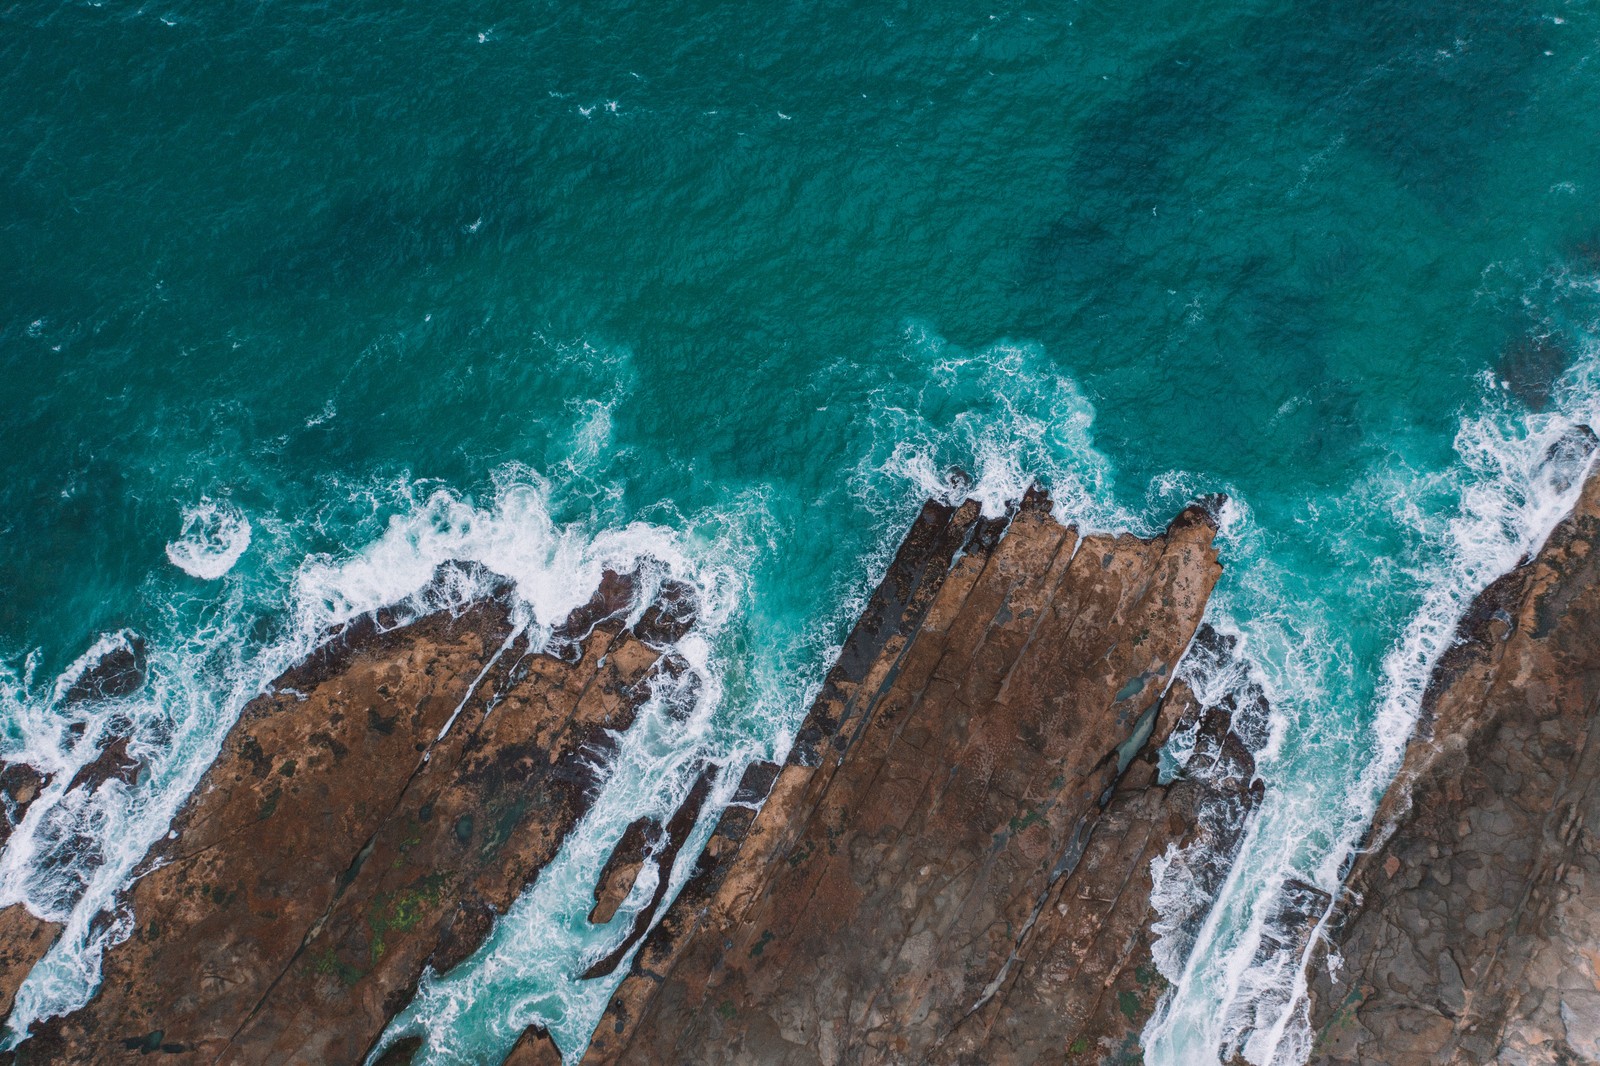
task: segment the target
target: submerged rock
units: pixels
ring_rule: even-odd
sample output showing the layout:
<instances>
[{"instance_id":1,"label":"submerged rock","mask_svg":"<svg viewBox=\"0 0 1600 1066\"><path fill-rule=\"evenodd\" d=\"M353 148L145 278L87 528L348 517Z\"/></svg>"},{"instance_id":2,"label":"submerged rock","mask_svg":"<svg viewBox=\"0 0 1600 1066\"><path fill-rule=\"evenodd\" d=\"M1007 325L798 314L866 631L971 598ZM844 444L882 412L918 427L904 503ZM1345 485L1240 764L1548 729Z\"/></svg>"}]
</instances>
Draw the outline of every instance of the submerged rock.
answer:
<instances>
[{"instance_id":1,"label":"submerged rock","mask_svg":"<svg viewBox=\"0 0 1600 1066\"><path fill-rule=\"evenodd\" d=\"M1371 839L1352 865L1331 943L1343 962L1333 971L1319 959L1311 974L1312 1063L1401 1065L1444 1063L1562 1064L1600 1061L1600 707L1600 478L1590 478L1576 506L1534 558L1489 586L1462 621L1457 646L1441 658L1424 701L1424 718L1377 813Z\"/></svg>"},{"instance_id":2,"label":"submerged rock","mask_svg":"<svg viewBox=\"0 0 1600 1066\"><path fill-rule=\"evenodd\" d=\"M1207 789L1232 786L1246 795L1254 767L1236 767L1235 786L1158 783L1155 751L1178 720L1207 721L1212 744L1196 744L1197 758L1219 762L1231 736L1226 713L1210 715L1171 674L1195 632L1218 572L1210 513L1191 507L1157 538L1082 536L1054 521L1047 497L1035 490L1008 519L985 520L974 505L927 504L847 642L783 768L758 763L746 773L739 800L767 799L758 815L738 801L726 811L693 879L641 948L594 1035L585 1063L834 1063L1099 1061L1137 1050L1138 1033L1162 988L1150 952L1150 860L1196 833L1198 804Z\"/></svg>"},{"instance_id":3,"label":"submerged rock","mask_svg":"<svg viewBox=\"0 0 1600 1066\"><path fill-rule=\"evenodd\" d=\"M35 918L22 903L0 909L0 1014L9 1014L14 1003L17 991L29 972L55 942L60 930L60 925Z\"/></svg>"}]
</instances>

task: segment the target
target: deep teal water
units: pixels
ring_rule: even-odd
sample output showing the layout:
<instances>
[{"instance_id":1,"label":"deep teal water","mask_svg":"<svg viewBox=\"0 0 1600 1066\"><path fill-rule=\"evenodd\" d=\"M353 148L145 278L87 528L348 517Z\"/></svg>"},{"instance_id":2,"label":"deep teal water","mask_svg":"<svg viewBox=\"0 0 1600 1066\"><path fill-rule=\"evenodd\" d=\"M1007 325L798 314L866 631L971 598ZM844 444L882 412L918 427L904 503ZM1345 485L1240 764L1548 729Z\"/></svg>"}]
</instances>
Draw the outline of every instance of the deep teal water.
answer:
<instances>
[{"instance_id":1,"label":"deep teal water","mask_svg":"<svg viewBox=\"0 0 1600 1066\"><path fill-rule=\"evenodd\" d=\"M646 553L701 583L717 609L699 660L710 682L690 736L640 736L593 826L468 967L428 987L410 1017L438 1061L495 1061L525 1023L542 1019L575 1052L606 993L567 980L592 937L572 915L607 841L639 808L669 805L688 756L780 751L862 595L922 497L959 463L995 504L1036 476L1054 488L1063 513L1105 527L1155 528L1196 492L1228 491L1227 574L1215 611L1277 701L1277 730L1261 764L1275 795L1192 961L1174 960L1180 993L1150 1038L1150 1061L1190 1064L1241 1042L1254 1061L1297 1060L1288 969L1249 965L1262 912L1288 875L1331 883L1403 734L1416 682L1465 599L1539 538L1563 498L1540 462L1551 439L1594 412L1594 281L1600 269L1600 86L1592 72L1600 15L1583 3L1310 0L1296 4L552 4L22 3L0 10L0 614L5 754L57 768L83 761L69 719L88 714L88 738L131 718L152 768L139 789L42 807L0 860L0 895L73 922L22 998L23 1021L86 994L104 927L90 924L204 768L233 713L331 620L414 591L435 557L475 554L514 572L541 622L584 597L601 563ZM130 627L152 642L151 684L126 706L64 711L58 681L103 636Z\"/></svg>"}]
</instances>

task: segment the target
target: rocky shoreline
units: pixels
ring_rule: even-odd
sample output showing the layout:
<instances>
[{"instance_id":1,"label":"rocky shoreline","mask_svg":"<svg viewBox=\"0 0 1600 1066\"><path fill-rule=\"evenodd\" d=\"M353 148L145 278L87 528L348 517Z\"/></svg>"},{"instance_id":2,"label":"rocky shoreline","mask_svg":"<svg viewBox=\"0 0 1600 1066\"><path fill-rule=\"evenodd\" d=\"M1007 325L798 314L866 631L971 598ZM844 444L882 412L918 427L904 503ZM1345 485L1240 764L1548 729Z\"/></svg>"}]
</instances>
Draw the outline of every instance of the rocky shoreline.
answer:
<instances>
[{"instance_id":1,"label":"rocky shoreline","mask_svg":"<svg viewBox=\"0 0 1600 1066\"><path fill-rule=\"evenodd\" d=\"M441 610L404 625L380 614L352 625L248 706L168 836L146 860L125 901L137 921L131 937L107 954L100 991L84 1010L43 1023L14 1053L15 1062L102 1062L124 1053L161 1052L179 1062L359 1062L367 1055L390 1018L408 1002L425 965L444 971L476 950L495 920L547 863L584 809L611 730L625 730L648 693L652 672L676 668L660 650L692 624L679 590L669 585L633 627L622 622L635 603L633 579L608 573L593 602L570 618L554 639L562 654L526 654L504 590L458 611ZM0 970L8 997L27 970L10 959L42 955L50 933L12 907L0 946Z\"/></svg>"},{"instance_id":2,"label":"rocky shoreline","mask_svg":"<svg viewBox=\"0 0 1600 1066\"><path fill-rule=\"evenodd\" d=\"M1202 621L1217 576L1215 500L1188 507L1158 537L1083 535L1053 518L1048 497L1036 489L997 519L975 505L926 504L844 646L783 765L702 766L675 813L629 824L595 885L591 924L612 925L645 866L693 869L676 899L665 875L582 977L623 977L581 1061L588 1064L1140 1063L1140 1032L1168 986L1156 962L1151 899L1155 869L1181 867L1198 900L1214 894L1262 791L1253 760L1270 712L1260 692L1236 692L1208 707L1174 671L1185 656L1226 660L1232 643ZM418 1040L378 1041L428 968L443 973L473 953L589 808L599 767L663 674L682 674L672 645L696 624L689 588L608 572L594 598L533 653L505 587L468 605L407 621L381 614L353 623L245 708L216 761L125 897L134 932L105 956L103 986L87 1008L42 1024L6 1059L18 1063L112 1062L158 1053L171 1062L408 1064ZM1315 1063L1565 1063L1600 1058L1600 853L1591 828L1600 812L1600 744L1589 744L1600 681L1600 479L1538 554L1480 596L1429 688L1423 719L1310 972ZM0 912L0 1009L53 941L57 930L16 906ZM7 832L45 782L23 765L0 769ZM140 650L131 643L84 683L113 693L138 680ZM137 771L114 741L72 787L90 789ZM1182 958L1205 909L1165 915L1162 953ZM507 1060L525 1066L562 1061L548 1034L529 1029ZM717 783L738 772L737 793L720 815L705 809ZM702 855L683 851L706 813L719 819ZM1306 885L1304 933L1328 904ZM1159 752L1172 736L1177 760L1163 772Z\"/></svg>"},{"instance_id":3,"label":"rocky shoreline","mask_svg":"<svg viewBox=\"0 0 1600 1066\"><path fill-rule=\"evenodd\" d=\"M1374 821L1371 839L1352 864L1326 953L1312 964L1310 1015L1315 1038L1311 1062L1323 1064L1433 1063L1539 1065L1600 1062L1600 750L1600 477L1592 477L1575 506L1537 554L1484 590L1460 625L1457 643L1439 662L1424 700L1423 717Z\"/></svg>"},{"instance_id":4,"label":"rocky shoreline","mask_svg":"<svg viewBox=\"0 0 1600 1066\"><path fill-rule=\"evenodd\" d=\"M1242 813L1253 801L1253 766L1224 709L1202 707L1172 672L1198 633L1218 567L1210 511L1192 506L1159 538L1083 536L1052 518L1048 497L1036 490L1001 519L929 502L843 649L784 766L749 765L684 891L666 900L667 877L585 978L626 971L584 1062L1031 1062L1048 1053L1081 1063L1136 1059L1138 1032L1164 987L1150 959L1150 860L1217 828L1196 812L1222 788ZM347 628L245 709L214 764L125 898L135 930L106 956L101 990L84 1010L41 1024L9 1057L17 1063L110 1061L158 1052L171 1061L250 1063L409 1061L417 1042L376 1043L428 967L443 973L473 952L585 812L610 736L627 729L657 673L679 669L669 648L695 622L692 595L669 582L643 610L636 576L608 574L594 600L557 631L556 653L529 653L505 592L408 622L373 616ZM706 765L673 818L630 825L596 886L591 923L611 922L647 860L670 870L723 768ZM55 931L15 907L0 914L0 993L9 999ZM1193 733L1192 776L1163 785L1155 753L1175 727ZM18 766L0 773L11 825L40 785ZM561 1056L545 1033L529 1031L509 1061L556 1062ZM89 788L127 768L112 744L95 775L71 787ZM125 683L131 665L110 665L105 684Z\"/></svg>"},{"instance_id":5,"label":"rocky shoreline","mask_svg":"<svg viewBox=\"0 0 1600 1066\"><path fill-rule=\"evenodd\" d=\"M1182 719L1201 732L1192 761L1234 757L1226 715L1200 706L1170 674L1194 636L1219 569L1211 544L1214 522L1204 508L1190 508L1159 538L1081 536L1050 518L1048 500L1036 492L1006 521L983 520L975 507L926 507L824 686L786 766L751 772L772 785L759 815L731 807L710 850L711 861L651 936L601 1022L584 1063L806 1063L1136 1061L1138 1032L1163 987L1150 959L1150 860L1194 831L1195 789L1157 784L1155 750ZM1251 772L1241 765L1240 790L1247 793Z\"/></svg>"}]
</instances>

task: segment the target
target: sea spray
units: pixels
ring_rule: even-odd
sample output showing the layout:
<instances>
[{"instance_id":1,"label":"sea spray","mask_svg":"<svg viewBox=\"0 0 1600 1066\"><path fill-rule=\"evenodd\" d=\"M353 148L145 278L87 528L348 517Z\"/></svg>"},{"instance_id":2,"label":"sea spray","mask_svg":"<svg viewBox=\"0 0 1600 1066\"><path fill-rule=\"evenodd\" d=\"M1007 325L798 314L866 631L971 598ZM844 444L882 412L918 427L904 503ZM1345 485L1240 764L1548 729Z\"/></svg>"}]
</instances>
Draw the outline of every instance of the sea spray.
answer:
<instances>
[{"instance_id":1,"label":"sea spray","mask_svg":"<svg viewBox=\"0 0 1600 1066\"><path fill-rule=\"evenodd\" d=\"M250 543L252 528L248 519L239 508L230 502L205 498L184 513L180 536L166 546L166 556L172 564L191 576L204 580L216 580L226 574L246 551Z\"/></svg>"},{"instance_id":2,"label":"sea spray","mask_svg":"<svg viewBox=\"0 0 1600 1066\"><path fill-rule=\"evenodd\" d=\"M513 580L519 616L535 649L598 585L603 571L640 572L648 582L671 578L694 587L704 631L715 632L733 615L745 582L733 558L744 542L732 535L713 554L696 549L684 532L638 521L605 529L551 518L549 484L525 468L512 466L497 475L491 502L481 507L443 488L410 499L366 548L348 556L312 555L296 566L284 614L263 646L239 638L256 630L257 605L247 602L242 582L228 581L200 614L206 624L183 631L193 615L176 610L173 632L151 635L146 682L131 696L72 704L65 698L78 678L109 650L115 637L105 638L61 676L44 685L26 675L5 677L7 760L25 762L51 777L0 855L0 904L24 903L38 916L65 924L60 940L22 985L8 1028L13 1043L37 1020L76 1009L93 993L103 952L130 934L134 921L117 897L205 771L243 705L347 622L381 607L399 623L435 610L457 608L489 591L479 586L491 572ZM94 789L67 787L106 742L127 736L127 751L142 767L133 783L111 778ZM441 584L432 580L440 564L454 560L482 564L479 570L454 570L455 579ZM679 651L691 663L708 657L692 643Z\"/></svg>"},{"instance_id":3,"label":"sea spray","mask_svg":"<svg viewBox=\"0 0 1600 1066\"><path fill-rule=\"evenodd\" d=\"M1191 944L1172 940L1196 906L1170 856L1157 865L1158 961L1174 987L1144 1030L1147 1061L1175 1066L1228 1059L1236 1053L1261 1066L1297 1066L1311 1051L1305 1010L1306 970L1340 887L1344 861L1365 835L1378 800L1398 766L1433 669L1475 596L1497 577L1532 555L1569 510L1592 461L1593 439L1583 427L1600 415L1600 399L1587 361L1572 370L1559 392L1555 411L1531 414L1487 374L1478 411L1463 418L1455 440L1459 466L1433 475L1387 466L1357 488L1346 505L1386 516L1415 534L1406 566L1378 569L1368 580L1375 595L1416 596L1411 617L1384 657L1369 711L1354 729L1329 727L1344 717L1329 712L1351 690L1336 640L1319 644L1304 637L1319 625L1264 611L1243 624L1259 666L1236 683L1259 684L1285 719L1257 762L1269 786L1237 858ZM1225 621L1236 605L1224 591L1212 612ZM1320 729L1307 730L1305 712L1321 713ZM1454 497L1454 506L1434 506L1440 493Z\"/></svg>"}]
</instances>

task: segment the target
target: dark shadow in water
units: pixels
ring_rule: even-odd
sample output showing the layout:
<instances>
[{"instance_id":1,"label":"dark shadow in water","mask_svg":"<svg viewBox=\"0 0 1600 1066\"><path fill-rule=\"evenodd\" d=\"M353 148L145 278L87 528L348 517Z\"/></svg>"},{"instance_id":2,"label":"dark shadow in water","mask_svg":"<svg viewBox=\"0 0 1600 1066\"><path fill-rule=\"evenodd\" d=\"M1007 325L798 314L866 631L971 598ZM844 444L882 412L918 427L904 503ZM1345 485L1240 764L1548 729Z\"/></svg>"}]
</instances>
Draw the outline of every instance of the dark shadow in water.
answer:
<instances>
[{"instance_id":1,"label":"dark shadow in water","mask_svg":"<svg viewBox=\"0 0 1600 1066\"><path fill-rule=\"evenodd\" d=\"M1030 240L1024 250L1021 273L1024 288L1040 288L1077 295L1097 293L1122 282L1144 259L1184 240L1191 226L1193 168L1184 164L1202 158L1227 139L1243 96L1239 74L1199 54L1164 58L1145 73L1128 99L1109 102L1081 131L1061 186L1070 208Z\"/></svg>"},{"instance_id":2,"label":"dark shadow in water","mask_svg":"<svg viewBox=\"0 0 1600 1066\"><path fill-rule=\"evenodd\" d=\"M1519 0L1478 0L1472 3L1439 3L1428 0L1310 0L1291 17L1261 20L1247 33L1256 74L1283 103L1288 116L1328 125L1390 170L1397 184L1448 218L1474 211L1483 158L1528 104L1536 67L1550 43L1550 25L1539 11Z\"/></svg>"},{"instance_id":3,"label":"dark shadow in water","mask_svg":"<svg viewBox=\"0 0 1600 1066\"><path fill-rule=\"evenodd\" d=\"M252 295L289 298L324 297L401 278L417 278L440 269L471 248L503 248L535 231L543 218L534 168L510 145L485 150L471 147L438 175L423 167L413 180L401 184L391 179L370 188L344 193L300 228L269 248L243 278Z\"/></svg>"},{"instance_id":4,"label":"dark shadow in water","mask_svg":"<svg viewBox=\"0 0 1600 1066\"><path fill-rule=\"evenodd\" d=\"M1113 349L1112 367L1154 352L1181 359L1225 394L1242 367L1274 366L1274 384L1290 391L1275 423L1277 448L1293 437L1292 453L1310 479L1333 474L1363 439L1357 389L1329 373L1334 355L1328 345L1342 317L1341 288L1355 280L1381 232L1267 233L1260 242L1228 238L1208 215L1239 206L1221 201L1254 164L1245 126L1260 127L1263 102L1287 124L1307 126L1376 162L1400 189L1446 219L1476 212L1486 153L1528 100L1549 31L1541 15L1516 0L1457 5L1405 0L1315 0L1291 16L1255 18L1239 35L1245 47L1230 52L1184 44L1148 68L1125 97L1107 102L1079 132L1060 184L1063 211L1028 240L1018 259L1020 328L1058 350L1073 351L1087 334ZM1192 328L1172 313L1169 278L1200 279L1203 326ZM1518 387L1539 403L1548 399L1549 352L1519 354Z\"/></svg>"}]
</instances>

